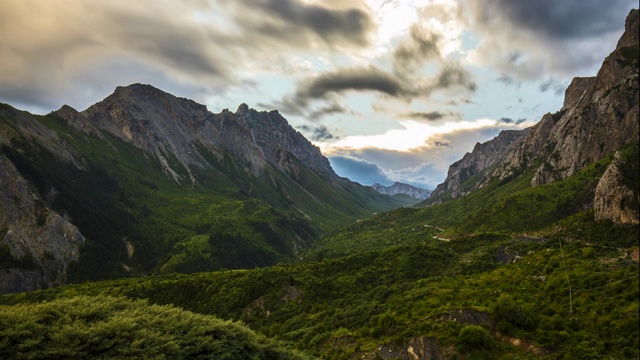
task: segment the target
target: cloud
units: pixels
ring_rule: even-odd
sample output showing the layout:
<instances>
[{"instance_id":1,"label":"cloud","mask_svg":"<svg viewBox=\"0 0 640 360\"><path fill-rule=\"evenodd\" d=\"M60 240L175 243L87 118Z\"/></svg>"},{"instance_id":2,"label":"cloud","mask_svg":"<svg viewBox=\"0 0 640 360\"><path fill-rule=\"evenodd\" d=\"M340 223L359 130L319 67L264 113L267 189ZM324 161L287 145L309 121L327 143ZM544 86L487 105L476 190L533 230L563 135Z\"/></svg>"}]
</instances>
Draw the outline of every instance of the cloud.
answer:
<instances>
[{"instance_id":1,"label":"cloud","mask_svg":"<svg viewBox=\"0 0 640 360\"><path fill-rule=\"evenodd\" d=\"M310 139L313 141L323 141L330 140L336 138L328 129L326 126L312 127L307 125L303 125L298 128L309 134Z\"/></svg>"},{"instance_id":2,"label":"cloud","mask_svg":"<svg viewBox=\"0 0 640 360\"><path fill-rule=\"evenodd\" d=\"M344 8L334 8L324 5L311 4L306 2L294 0L241 0L244 10L237 13L237 19L239 23L251 28L256 33L275 38L283 38L293 40L297 42L304 42L311 35L321 39L330 46L337 44L348 44L364 46L369 43L369 36L375 25L368 8L361 3L357 6Z\"/></svg>"},{"instance_id":3,"label":"cloud","mask_svg":"<svg viewBox=\"0 0 640 360\"><path fill-rule=\"evenodd\" d=\"M512 86L512 85L519 88L522 84L522 82L517 80L512 76L509 75L505 73L502 73L496 80L501 83L508 86Z\"/></svg>"},{"instance_id":4,"label":"cloud","mask_svg":"<svg viewBox=\"0 0 640 360\"><path fill-rule=\"evenodd\" d=\"M436 76L425 78L417 77L410 79L396 76L373 65L363 67L343 68L326 72L305 79L298 84L294 94L286 96L275 103L283 112L296 115L303 115L313 100L335 100L335 96L351 91L359 92L368 91L409 102L417 98L428 98L433 91L459 89L468 92L476 91L476 85L469 72L462 68L459 64L451 63L445 63Z\"/></svg>"},{"instance_id":5,"label":"cloud","mask_svg":"<svg viewBox=\"0 0 640 360\"><path fill-rule=\"evenodd\" d=\"M450 164L462 158L465 153L472 151L476 143L488 141L498 135L500 131L508 129L516 130L521 129L529 125L524 119L516 119L504 118L499 120L484 119L487 126L475 128L462 128L443 133L435 134L423 140L421 146L407 150L397 150L371 146L362 148L334 147L322 151L328 155L334 169L339 175L348 177L366 185L370 185L376 182L387 185L397 181L428 189L434 189L445 177Z\"/></svg>"},{"instance_id":6,"label":"cloud","mask_svg":"<svg viewBox=\"0 0 640 360\"><path fill-rule=\"evenodd\" d=\"M353 113L352 111L343 106L336 102L335 102L325 106L321 107L310 112L308 116L307 115L308 120L312 121L316 121L327 115L333 114L346 113Z\"/></svg>"},{"instance_id":7,"label":"cloud","mask_svg":"<svg viewBox=\"0 0 640 360\"><path fill-rule=\"evenodd\" d=\"M161 5L123 0L80 2L23 0L18 2L0 1L0 32L3 36L0 45L0 100L24 105L32 111L47 112L67 103L81 110L109 94L116 86L139 82L162 86L166 90L204 102L212 96L221 96L226 92L246 88L248 79L259 58L262 63L286 62L294 51L349 51L367 46L376 25L366 4L360 0L346 3L325 2L321 5L300 0L229 1L225 0L183 2L179 1L163 1Z\"/></svg>"},{"instance_id":8,"label":"cloud","mask_svg":"<svg viewBox=\"0 0 640 360\"><path fill-rule=\"evenodd\" d=\"M462 114L456 112L446 111L447 112L439 111L433 111L429 112L412 112L402 115L407 118L415 120L436 121L444 119L453 119L458 120L462 119Z\"/></svg>"},{"instance_id":9,"label":"cloud","mask_svg":"<svg viewBox=\"0 0 640 360\"><path fill-rule=\"evenodd\" d=\"M529 1L494 0L462 0L460 16L483 39L478 48L472 52L472 61L493 66L499 71L522 80L538 79L542 77L574 75L579 72L589 75L595 73L606 55L612 51L624 28L624 20L630 9L637 6L637 1L625 0L610 2L595 0L573 0L559 1L551 0ZM612 44L605 47L601 44Z\"/></svg>"},{"instance_id":10,"label":"cloud","mask_svg":"<svg viewBox=\"0 0 640 360\"><path fill-rule=\"evenodd\" d=\"M393 68L396 75L403 76L411 76L423 65L426 60L433 58L440 58L440 54L438 46L439 36L438 34L428 31L415 24L410 27L410 35L409 39L399 44L393 52L392 56Z\"/></svg>"},{"instance_id":11,"label":"cloud","mask_svg":"<svg viewBox=\"0 0 640 360\"><path fill-rule=\"evenodd\" d=\"M539 89L541 92L545 92L549 90L550 89L552 89L553 93L558 96L563 95L567 86L566 84L560 83L559 83L553 79L547 79L549 80L544 81L539 85Z\"/></svg>"},{"instance_id":12,"label":"cloud","mask_svg":"<svg viewBox=\"0 0 640 360\"><path fill-rule=\"evenodd\" d=\"M516 120L510 118L504 117L497 121L497 124L510 124L519 125L523 123L528 119L525 118L520 118Z\"/></svg>"}]
</instances>

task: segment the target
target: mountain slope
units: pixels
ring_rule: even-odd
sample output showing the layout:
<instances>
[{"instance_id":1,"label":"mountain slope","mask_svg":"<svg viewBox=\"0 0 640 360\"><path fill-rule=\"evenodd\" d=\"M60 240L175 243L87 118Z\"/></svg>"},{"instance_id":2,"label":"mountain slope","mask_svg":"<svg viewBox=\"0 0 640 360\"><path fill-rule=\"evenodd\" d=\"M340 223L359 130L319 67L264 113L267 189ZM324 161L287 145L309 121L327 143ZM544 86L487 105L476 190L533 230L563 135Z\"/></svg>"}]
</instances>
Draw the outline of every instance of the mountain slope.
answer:
<instances>
[{"instance_id":1,"label":"mountain slope","mask_svg":"<svg viewBox=\"0 0 640 360\"><path fill-rule=\"evenodd\" d=\"M183 272L264 266L295 259L298 252L320 235L359 218L403 205L398 201L336 175L318 149L287 124L285 119L274 113L260 113L241 105L238 112L209 113L203 105L173 96L147 85L134 85L118 89L103 101L80 113L67 106L46 116L36 116L2 105L0 156L14 175L2 181L13 183L24 181L34 205L23 211L36 214L51 211L75 226L81 231L71 253L40 281L23 281L20 289L13 287L7 279L1 291L22 291L64 283L68 278L77 281L154 272ZM12 259L33 257L36 264L44 263L44 253L31 245L18 246L15 235L1 239ZM14 214L11 187L2 188L3 212ZM23 226L35 232L48 233L45 221L25 221ZM2 217L2 232L18 234L12 215ZM19 269L13 259L2 266L7 274L15 270L22 276L32 269Z\"/></svg>"},{"instance_id":2,"label":"mountain slope","mask_svg":"<svg viewBox=\"0 0 640 360\"><path fill-rule=\"evenodd\" d=\"M473 190L486 186L494 179L504 183L522 176L533 168L534 173L530 181L535 186L567 178L581 169L624 146L638 141L640 130L638 119L638 93L639 85L638 60L639 44L638 11L633 9L627 18L625 30L616 48L604 61L601 68L594 78L575 78L565 92L565 100L562 109L554 114L548 113L535 125L508 138L504 132L491 141L477 145L473 152L451 166L447 178L432 194L425 204L430 204L464 195Z\"/></svg>"}]
</instances>

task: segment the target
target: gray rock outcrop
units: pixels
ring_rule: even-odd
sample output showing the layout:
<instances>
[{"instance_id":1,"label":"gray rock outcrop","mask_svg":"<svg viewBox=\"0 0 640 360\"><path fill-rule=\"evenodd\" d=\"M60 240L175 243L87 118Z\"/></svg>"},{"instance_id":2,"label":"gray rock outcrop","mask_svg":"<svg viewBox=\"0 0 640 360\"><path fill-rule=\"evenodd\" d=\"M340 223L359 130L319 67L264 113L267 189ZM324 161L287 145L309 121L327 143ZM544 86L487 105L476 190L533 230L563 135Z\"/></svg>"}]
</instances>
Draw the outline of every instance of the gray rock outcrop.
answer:
<instances>
[{"instance_id":1,"label":"gray rock outcrop","mask_svg":"<svg viewBox=\"0 0 640 360\"><path fill-rule=\"evenodd\" d=\"M69 264L78 259L80 248L85 239L76 226L45 206L36 191L33 190L27 180L22 177L10 160L0 154L0 248L2 263L0 269L0 294L20 292L52 287L66 283L66 271Z\"/></svg>"},{"instance_id":2,"label":"gray rock outcrop","mask_svg":"<svg viewBox=\"0 0 640 360\"><path fill-rule=\"evenodd\" d=\"M639 200L634 194L631 188L623 183L624 175L621 166L622 161L620 153L616 152L614 159L607 168L597 185L595 192L594 203L594 214L596 220L609 220L618 225L638 224L640 222L639 205Z\"/></svg>"}]
</instances>

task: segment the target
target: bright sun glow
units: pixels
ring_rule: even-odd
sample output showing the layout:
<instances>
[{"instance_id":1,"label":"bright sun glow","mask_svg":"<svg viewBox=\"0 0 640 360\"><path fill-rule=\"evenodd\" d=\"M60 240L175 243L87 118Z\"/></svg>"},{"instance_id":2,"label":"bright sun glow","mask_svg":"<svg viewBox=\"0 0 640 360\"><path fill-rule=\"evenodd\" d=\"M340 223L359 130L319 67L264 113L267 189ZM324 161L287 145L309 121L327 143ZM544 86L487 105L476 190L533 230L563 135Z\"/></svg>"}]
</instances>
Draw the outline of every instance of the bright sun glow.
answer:
<instances>
[{"instance_id":1,"label":"bright sun glow","mask_svg":"<svg viewBox=\"0 0 640 360\"><path fill-rule=\"evenodd\" d=\"M315 143L320 147L322 152L326 154L331 154L336 150L371 148L376 148L399 151L407 151L426 146L429 139L433 136L450 133L461 130L468 130L495 127L496 121L492 119L479 119L474 121L447 122L437 125L431 125L411 120L401 121L402 129L393 129L381 134L365 136L361 135L348 136L335 142L329 143Z\"/></svg>"}]
</instances>

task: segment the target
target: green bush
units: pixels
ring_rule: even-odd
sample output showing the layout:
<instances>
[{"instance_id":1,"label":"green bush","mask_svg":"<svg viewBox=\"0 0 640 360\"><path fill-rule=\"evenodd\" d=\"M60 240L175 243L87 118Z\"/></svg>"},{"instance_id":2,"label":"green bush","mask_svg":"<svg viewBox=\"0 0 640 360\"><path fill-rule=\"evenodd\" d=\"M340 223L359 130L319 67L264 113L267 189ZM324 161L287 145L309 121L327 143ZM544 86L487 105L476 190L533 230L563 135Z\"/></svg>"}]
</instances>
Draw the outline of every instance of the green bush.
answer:
<instances>
[{"instance_id":1,"label":"green bush","mask_svg":"<svg viewBox=\"0 0 640 360\"><path fill-rule=\"evenodd\" d=\"M467 352L475 350L488 349L493 348L493 339L486 329L480 326L473 325L469 325L462 328L459 333L458 338L458 350L461 352Z\"/></svg>"},{"instance_id":2,"label":"green bush","mask_svg":"<svg viewBox=\"0 0 640 360\"><path fill-rule=\"evenodd\" d=\"M148 305L146 301L133 301L122 298L100 296L96 297L78 297L31 305L0 306L0 359L54 358L131 359L135 358L212 359L300 359L304 357L256 334L242 325L208 316L196 314L169 306Z\"/></svg>"}]
</instances>

